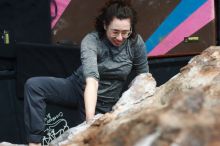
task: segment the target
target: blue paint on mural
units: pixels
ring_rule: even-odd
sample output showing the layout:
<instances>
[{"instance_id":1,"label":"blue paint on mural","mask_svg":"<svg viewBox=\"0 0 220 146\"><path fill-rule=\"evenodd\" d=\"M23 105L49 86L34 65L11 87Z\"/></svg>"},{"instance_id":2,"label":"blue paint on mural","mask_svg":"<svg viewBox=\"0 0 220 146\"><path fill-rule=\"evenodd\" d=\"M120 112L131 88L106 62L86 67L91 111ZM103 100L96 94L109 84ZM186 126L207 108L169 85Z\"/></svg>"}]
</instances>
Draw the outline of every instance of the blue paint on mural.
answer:
<instances>
[{"instance_id":1,"label":"blue paint on mural","mask_svg":"<svg viewBox=\"0 0 220 146\"><path fill-rule=\"evenodd\" d=\"M182 0L177 6L170 14L161 24L157 29L149 38L145 43L147 47L147 51L150 52L154 47L158 45L160 41L161 41L171 32L194 12L206 2L208 1L206 0Z\"/></svg>"}]
</instances>

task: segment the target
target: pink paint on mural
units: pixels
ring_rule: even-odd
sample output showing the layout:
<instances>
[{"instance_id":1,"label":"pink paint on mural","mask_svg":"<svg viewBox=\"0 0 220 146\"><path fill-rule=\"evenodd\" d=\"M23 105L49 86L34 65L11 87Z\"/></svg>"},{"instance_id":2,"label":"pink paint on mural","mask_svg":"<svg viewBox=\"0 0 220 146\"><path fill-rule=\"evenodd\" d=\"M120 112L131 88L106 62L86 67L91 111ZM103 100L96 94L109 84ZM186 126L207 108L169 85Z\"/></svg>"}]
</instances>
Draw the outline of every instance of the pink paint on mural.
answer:
<instances>
[{"instance_id":1,"label":"pink paint on mural","mask_svg":"<svg viewBox=\"0 0 220 146\"><path fill-rule=\"evenodd\" d=\"M71 1L72 0L55 0L57 7L57 15L53 20L51 24L52 29L53 28L63 13ZM52 2L51 4L51 16L54 16L55 14L55 6Z\"/></svg>"},{"instance_id":2,"label":"pink paint on mural","mask_svg":"<svg viewBox=\"0 0 220 146\"><path fill-rule=\"evenodd\" d=\"M197 10L187 19L174 30L151 51L148 55L149 56L163 55L165 54L184 40L185 37L188 37L203 27L215 18L214 9L214 0L209 0L205 3Z\"/></svg>"}]
</instances>

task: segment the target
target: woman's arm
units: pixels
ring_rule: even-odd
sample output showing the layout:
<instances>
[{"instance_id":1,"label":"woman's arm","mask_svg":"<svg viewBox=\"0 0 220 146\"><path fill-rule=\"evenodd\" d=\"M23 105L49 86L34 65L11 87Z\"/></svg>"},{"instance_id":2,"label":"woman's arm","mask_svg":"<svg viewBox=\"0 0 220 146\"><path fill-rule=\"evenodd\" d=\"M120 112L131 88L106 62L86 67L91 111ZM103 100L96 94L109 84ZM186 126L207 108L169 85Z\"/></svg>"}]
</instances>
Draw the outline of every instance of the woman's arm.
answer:
<instances>
[{"instance_id":1,"label":"woman's arm","mask_svg":"<svg viewBox=\"0 0 220 146\"><path fill-rule=\"evenodd\" d=\"M138 75L144 73L145 73L149 72L148 61L147 59L146 46L143 40L140 35L138 35L138 39L137 40L134 49L133 47L134 51L133 66L134 69L137 76Z\"/></svg>"},{"instance_id":2,"label":"woman's arm","mask_svg":"<svg viewBox=\"0 0 220 146\"><path fill-rule=\"evenodd\" d=\"M92 77L88 77L87 79L86 77L86 84L84 94L85 111L86 115L86 122L88 123L93 119L95 114L95 110L97 99L98 83L98 81Z\"/></svg>"},{"instance_id":3,"label":"woman's arm","mask_svg":"<svg viewBox=\"0 0 220 146\"><path fill-rule=\"evenodd\" d=\"M97 37L95 34L91 33L84 37L84 38L81 43L81 58L83 70L83 75L85 79L85 83L84 100L85 107L86 121L89 122L92 120L95 114L96 105L97 99L98 86L99 76L97 60Z\"/></svg>"}]
</instances>

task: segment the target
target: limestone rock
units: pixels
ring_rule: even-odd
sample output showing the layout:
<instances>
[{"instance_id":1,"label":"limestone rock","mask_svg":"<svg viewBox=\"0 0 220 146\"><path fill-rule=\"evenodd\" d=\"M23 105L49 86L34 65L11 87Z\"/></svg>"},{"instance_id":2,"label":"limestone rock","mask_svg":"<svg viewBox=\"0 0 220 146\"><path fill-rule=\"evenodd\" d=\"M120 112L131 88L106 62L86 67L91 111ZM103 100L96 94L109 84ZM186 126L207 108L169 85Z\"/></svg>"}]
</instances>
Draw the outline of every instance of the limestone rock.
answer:
<instances>
[{"instance_id":1,"label":"limestone rock","mask_svg":"<svg viewBox=\"0 0 220 146\"><path fill-rule=\"evenodd\" d=\"M200 55L196 56L184 67L180 71L180 72L166 83L159 87L157 87L154 96L152 91L149 94L144 96L145 90L136 96L130 93L136 86L125 92L122 97L127 95L132 97L126 100L126 98L119 100L112 112L104 115L98 119L87 129L81 133L79 133L64 143L60 143L59 145L68 146L145 146L215 146L220 145L220 64L220 47L210 47ZM141 88L137 84L135 91Z\"/></svg>"},{"instance_id":2,"label":"limestone rock","mask_svg":"<svg viewBox=\"0 0 220 146\"><path fill-rule=\"evenodd\" d=\"M121 112L126 111L132 108L136 104L140 103L141 102L145 99L151 96L155 93L156 87L156 82L155 80L150 73L144 73L139 75L132 81L131 86L128 90L123 93L122 96L113 108L113 110L114 114L119 113L123 113Z\"/></svg>"},{"instance_id":3,"label":"limestone rock","mask_svg":"<svg viewBox=\"0 0 220 146\"><path fill-rule=\"evenodd\" d=\"M1 141L0 146L28 146L26 145L21 144L17 145L19 144L14 144L7 142L2 142Z\"/></svg>"}]
</instances>

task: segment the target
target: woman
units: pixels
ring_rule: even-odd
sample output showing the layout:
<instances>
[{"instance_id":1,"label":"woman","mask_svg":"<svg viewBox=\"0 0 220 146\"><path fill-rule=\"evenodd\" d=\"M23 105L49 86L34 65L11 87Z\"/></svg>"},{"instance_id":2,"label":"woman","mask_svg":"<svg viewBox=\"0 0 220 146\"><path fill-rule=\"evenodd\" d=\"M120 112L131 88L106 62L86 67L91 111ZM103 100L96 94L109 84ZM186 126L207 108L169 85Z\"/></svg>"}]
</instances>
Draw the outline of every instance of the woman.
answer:
<instances>
[{"instance_id":1,"label":"woman","mask_svg":"<svg viewBox=\"0 0 220 146\"><path fill-rule=\"evenodd\" d=\"M111 111L112 107L118 100L122 94L123 86L127 79L127 77L133 68L136 74L137 75L148 72L148 69L145 44L140 35L136 34L135 28L136 22L136 13L129 4L121 0L112 0L105 5L100 14L96 19L96 26L95 24L96 31L90 33L85 36L81 43L81 57L82 65L69 77L65 79L52 77L36 77L28 79L25 85L25 123L28 134L27 136L29 145L40 145L44 129L44 120L46 104L45 101L47 101L76 107L80 115L81 121L85 121L90 122L96 113L103 113Z\"/></svg>"}]
</instances>

